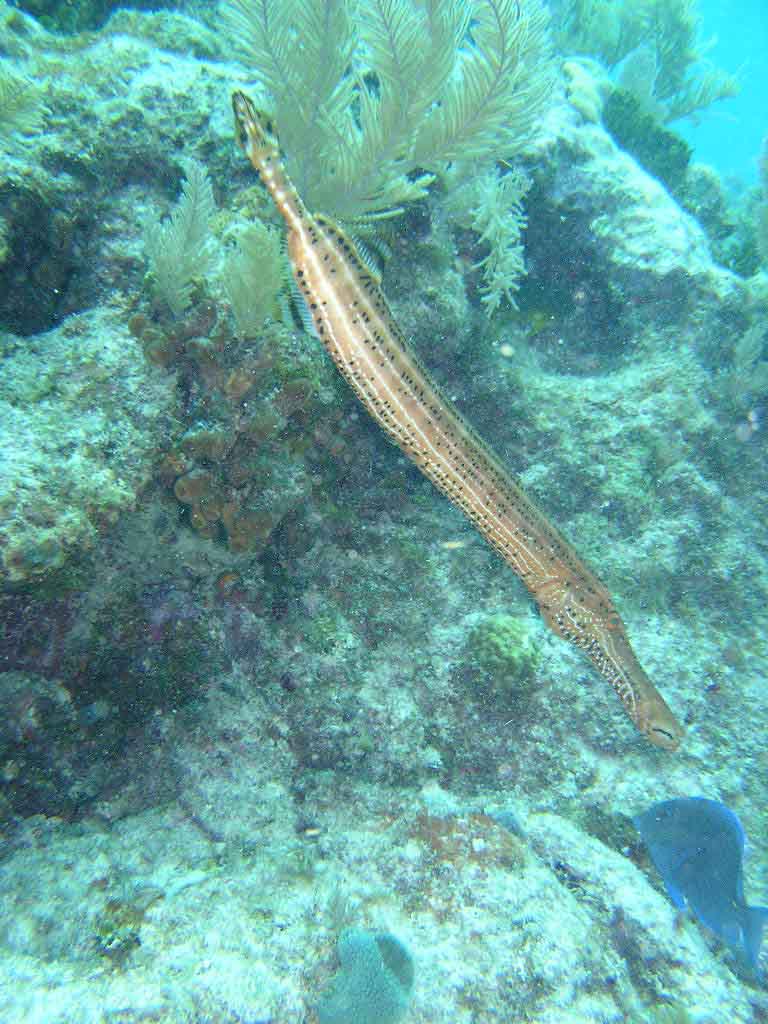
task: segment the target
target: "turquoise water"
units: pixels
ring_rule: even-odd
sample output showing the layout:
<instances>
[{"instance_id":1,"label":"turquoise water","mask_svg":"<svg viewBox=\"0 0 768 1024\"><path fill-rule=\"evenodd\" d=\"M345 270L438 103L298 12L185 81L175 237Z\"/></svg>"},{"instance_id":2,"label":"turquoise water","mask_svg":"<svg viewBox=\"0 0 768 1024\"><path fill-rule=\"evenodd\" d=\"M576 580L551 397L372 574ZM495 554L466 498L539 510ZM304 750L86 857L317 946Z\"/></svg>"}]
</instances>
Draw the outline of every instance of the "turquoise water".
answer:
<instances>
[{"instance_id":1,"label":"turquoise water","mask_svg":"<svg viewBox=\"0 0 768 1024\"><path fill-rule=\"evenodd\" d=\"M717 106L696 125L681 124L680 130L693 144L697 158L713 165L723 174L751 184L758 178L757 159L766 134L765 97L768 92L768 66L764 57L768 49L768 21L765 6L760 0L746 0L736 5L717 0L701 0L699 6L704 37L712 39L714 44L708 58L740 79L741 93Z\"/></svg>"}]
</instances>

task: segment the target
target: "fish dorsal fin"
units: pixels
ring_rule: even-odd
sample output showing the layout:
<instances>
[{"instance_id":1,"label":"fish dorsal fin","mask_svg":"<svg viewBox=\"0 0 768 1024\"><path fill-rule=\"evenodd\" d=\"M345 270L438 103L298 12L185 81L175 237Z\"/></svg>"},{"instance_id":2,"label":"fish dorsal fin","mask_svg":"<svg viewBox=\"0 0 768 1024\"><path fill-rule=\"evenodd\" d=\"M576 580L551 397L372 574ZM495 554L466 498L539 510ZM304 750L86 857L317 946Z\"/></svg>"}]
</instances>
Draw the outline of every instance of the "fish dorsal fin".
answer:
<instances>
[{"instance_id":1,"label":"fish dorsal fin","mask_svg":"<svg viewBox=\"0 0 768 1024\"><path fill-rule=\"evenodd\" d=\"M306 301L295 281L293 279L290 284L290 289L292 305L301 322L304 331L314 337L318 337L317 328Z\"/></svg>"},{"instance_id":2,"label":"fish dorsal fin","mask_svg":"<svg viewBox=\"0 0 768 1024\"><path fill-rule=\"evenodd\" d=\"M314 325L305 302L296 284L291 268L287 239L284 235L281 239L281 254L283 258L282 278L284 287L281 291L278 299L282 318L284 323L289 323L294 319L292 312L297 315L305 331L316 336Z\"/></svg>"},{"instance_id":3,"label":"fish dorsal fin","mask_svg":"<svg viewBox=\"0 0 768 1024\"><path fill-rule=\"evenodd\" d=\"M357 250L364 262L378 279L382 276L384 267L392 255L392 247L382 232L375 226L380 222L366 218L362 218L350 223L346 226L348 235L352 239Z\"/></svg>"},{"instance_id":4,"label":"fish dorsal fin","mask_svg":"<svg viewBox=\"0 0 768 1024\"><path fill-rule=\"evenodd\" d=\"M357 236L349 236L354 246L358 256L365 265L379 286L381 284L382 274L381 263L374 251L372 247Z\"/></svg>"},{"instance_id":5,"label":"fish dorsal fin","mask_svg":"<svg viewBox=\"0 0 768 1024\"><path fill-rule=\"evenodd\" d=\"M324 215L316 215L315 221L319 227L335 236L337 243L345 250L345 258L352 262L356 262L374 281L378 288L381 284L381 268L369 245L352 235L336 221Z\"/></svg>"},{"instance_id":6,"label":"fish dorsal fin","mask_svg":"<svg viewBox=\"0 0 768 1024\"><path fill-rule=\"evenodd\" d=\"M382 275L384 267L392 256L392 247L385 237L378 231L373 231L370 225L363 224L362 228L368 232L364 235L354 230L351 236L357 249L368 266L379 279Z\"/></svg>"}]
</instances>

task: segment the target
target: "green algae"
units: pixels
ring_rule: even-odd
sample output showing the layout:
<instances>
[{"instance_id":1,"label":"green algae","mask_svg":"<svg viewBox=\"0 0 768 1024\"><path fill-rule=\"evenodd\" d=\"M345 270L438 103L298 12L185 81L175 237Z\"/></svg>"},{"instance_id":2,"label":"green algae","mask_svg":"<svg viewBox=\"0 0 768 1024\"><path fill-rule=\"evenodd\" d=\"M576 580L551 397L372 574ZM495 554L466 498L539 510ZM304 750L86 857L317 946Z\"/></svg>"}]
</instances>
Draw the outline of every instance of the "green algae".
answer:
<instances>
[{"instance_id":1,"label":"green algae","mask_svg":"<svg viewBox=\"0 0 768 1024\"><path fill-rule=\"evenodd\" d=\"M640 100L627 90L616 87L605 101L603 112L603 121L606 128L620 146L635 157L641 165L673 191L682 185L692 152L690 147L680 136L666 128L650 113L644 108Z\"/></svg>"},{"instance_id":2,"label":"green algae","mask_svg":"<svg viewBox=\"0 0 768 1024\"><path fill-rule=\"evenodd\" d=\"M685 1007L681 1004L673 1003L675 1004L663 1004L649 1009L646 1015L638 1020L638 1024L693 1024L694 1019Z\"/></svg>"}]
</instances>

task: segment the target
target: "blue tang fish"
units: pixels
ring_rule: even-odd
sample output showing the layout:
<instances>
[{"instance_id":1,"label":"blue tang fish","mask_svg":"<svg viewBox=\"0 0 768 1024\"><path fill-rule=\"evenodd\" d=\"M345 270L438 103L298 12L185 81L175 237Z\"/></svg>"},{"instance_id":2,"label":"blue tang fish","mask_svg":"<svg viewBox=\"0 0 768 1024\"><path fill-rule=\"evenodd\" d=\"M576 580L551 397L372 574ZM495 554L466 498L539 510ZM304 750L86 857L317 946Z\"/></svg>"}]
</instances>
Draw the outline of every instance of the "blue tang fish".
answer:
<instances>
[{"instance_id":1,"label":"blue tang fish","mask_svg":"<svg viewBox=\"0 0 768 1024\"><path fill-rule=\"evenodd\" d=\"M681 909L688 905L694 915L732 949L743 953L753 969L757 970L763 927L768 917L768 908L747 906L744 899L742 865L745 835L737 816L720 802L698 797L676 799L657 803L633 819L672 900Z\"/></svg>"}]
</instances>

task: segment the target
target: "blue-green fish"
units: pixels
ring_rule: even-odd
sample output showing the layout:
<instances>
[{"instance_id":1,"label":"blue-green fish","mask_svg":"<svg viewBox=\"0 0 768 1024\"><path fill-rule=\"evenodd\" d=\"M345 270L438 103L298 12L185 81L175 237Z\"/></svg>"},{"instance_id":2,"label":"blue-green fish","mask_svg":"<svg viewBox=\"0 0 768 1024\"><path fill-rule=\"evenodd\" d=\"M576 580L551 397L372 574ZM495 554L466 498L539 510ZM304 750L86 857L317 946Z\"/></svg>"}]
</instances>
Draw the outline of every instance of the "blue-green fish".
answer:
<instances>
[{"instance_id":1,"label":"blue-green fish","mask_svg":"<svg viewBox=\"0 0 768 1024\"><path fill-rule=\"evenodd\" d=\"M668 894L678 908L689 907L695 916L731 948L743 954L753 969L757 970L763 927L768 917L768 908L747 906L744 899L742 865L745 835L737 816L720 802L699 797L670 800L658 803L633 819L665 884Z\"/></svg>"}]
</instances>

